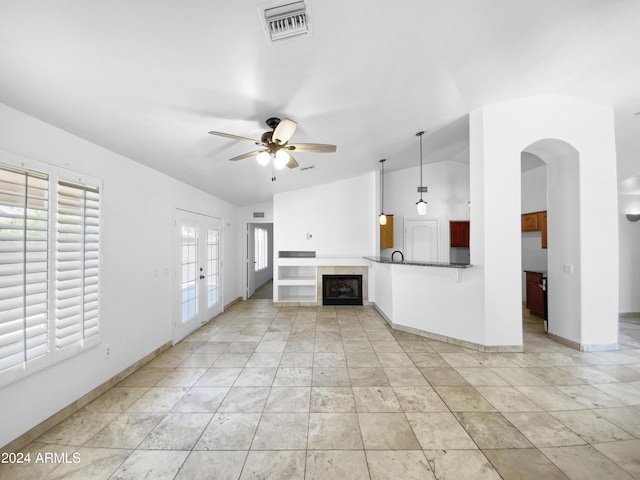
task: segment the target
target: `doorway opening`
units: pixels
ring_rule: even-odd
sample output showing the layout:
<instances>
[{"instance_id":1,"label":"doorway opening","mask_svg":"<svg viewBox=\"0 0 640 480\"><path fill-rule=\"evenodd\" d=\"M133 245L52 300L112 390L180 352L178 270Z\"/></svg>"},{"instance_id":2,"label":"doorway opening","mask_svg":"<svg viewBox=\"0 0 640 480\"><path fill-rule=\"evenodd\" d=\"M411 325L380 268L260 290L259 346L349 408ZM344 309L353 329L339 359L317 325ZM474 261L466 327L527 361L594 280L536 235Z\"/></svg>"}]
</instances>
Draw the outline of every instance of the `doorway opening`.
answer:
<instances>
[{"instance_id":1,"label":"doorway opening","mask_svg":"<svg viewBox=\"0 0 640 480\"><path fill-rule=\"evenodd\" d=\"M246 228L246 272L245 276L246 288L246 299L273 299L273 223L267 222L248 222Z\"/></svg>"}]
</instances>

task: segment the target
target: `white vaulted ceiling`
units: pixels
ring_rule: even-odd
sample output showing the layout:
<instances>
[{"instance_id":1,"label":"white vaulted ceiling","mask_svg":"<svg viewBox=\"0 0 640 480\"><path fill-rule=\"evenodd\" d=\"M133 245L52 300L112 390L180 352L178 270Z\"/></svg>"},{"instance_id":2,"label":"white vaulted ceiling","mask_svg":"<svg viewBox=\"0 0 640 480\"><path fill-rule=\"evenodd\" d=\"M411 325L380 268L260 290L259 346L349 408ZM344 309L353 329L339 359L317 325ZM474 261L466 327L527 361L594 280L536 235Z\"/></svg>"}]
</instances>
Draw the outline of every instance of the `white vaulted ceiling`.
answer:
<instances>
[{"instance_id":1,"label":"white vaulted ceiling","mask_svg":"<svg viewBox=\"0 0 640 480\"><path fill-rule=\"evenodd\" d=\"M425 161L468 160L467 113L484 105L545 93L558 93L615 107L618 148L624 150L624 140L640 134L640 120L632 114L640 110L640 1L631 0L311 0L312 35L268 45L258 17L258 0L56 0L0 0L0 102L241 206L269 199L273 193L332 181L377 169L379 158L387 158L387 171L417 165L419 148L414 133L425 129ZM315 165L315 169L278 171L276 183L271 181L271 172L250 159L229 163L228 158L252 150L254 146L206 134L210 129L256 138L268 129L263 120L272 116L291 118L300 124L292 142L336 143L336 154L298 153L296 157L302 167Z\"/></svg>"}]
</instances>

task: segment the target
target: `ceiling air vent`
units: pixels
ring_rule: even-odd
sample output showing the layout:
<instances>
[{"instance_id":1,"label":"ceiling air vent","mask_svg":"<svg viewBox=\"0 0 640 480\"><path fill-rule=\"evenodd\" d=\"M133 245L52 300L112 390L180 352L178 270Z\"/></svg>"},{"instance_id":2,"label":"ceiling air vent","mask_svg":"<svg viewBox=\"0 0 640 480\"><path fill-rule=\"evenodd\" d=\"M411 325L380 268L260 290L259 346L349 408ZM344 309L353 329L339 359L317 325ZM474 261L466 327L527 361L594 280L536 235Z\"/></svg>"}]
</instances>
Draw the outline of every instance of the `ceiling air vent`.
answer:
<instances>
[{"instance_id":1,"label":"ceiling air vent","mask_svg":"<svg viewBox=\"0 0 640 480\"><path fill-rule=\"evenodd\" d=\"M310 26L308 14L308 6L302 1L283 4L272 4L258 8L260 17L267 39L270 44L277 41L310 33Z\"/></svg>"}]
</instances>

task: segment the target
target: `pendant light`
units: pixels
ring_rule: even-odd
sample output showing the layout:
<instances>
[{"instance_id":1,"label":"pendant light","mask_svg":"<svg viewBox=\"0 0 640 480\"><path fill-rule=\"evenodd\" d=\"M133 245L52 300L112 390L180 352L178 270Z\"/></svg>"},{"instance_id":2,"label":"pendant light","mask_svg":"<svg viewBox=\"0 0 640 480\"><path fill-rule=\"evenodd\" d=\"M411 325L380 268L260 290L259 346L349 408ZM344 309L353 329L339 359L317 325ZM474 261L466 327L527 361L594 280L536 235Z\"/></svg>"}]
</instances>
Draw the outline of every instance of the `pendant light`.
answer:
<instances>
[{"instance_id":1,"label":"pendant light","mask_svg":"<svg viewBox=\"0 0 640 480\"><path fill-rule=\"evenodd\" d=\"M387 159L383 159L379 161L381 165L381 176L380 174L381 182L380 194L381 202L381 209L380 207L381 212L379 216L379 221L380 225L386 225L387 221L387 217L384 213L383 205L384 191L384 163Z\"/></svg>"},{"instance_id":2,"label":"pendant light","mask_svg":"<svg viewBox=\"0 0 640 480\"><path fill-rule=\"evenodd\" d=\"M422 137L425 132L421 131L415 135L419 137L420 145L420 185L419 190L420 194L420 198L418 202L416 202L416 206L418 215L425 215L427 211L427 202L423 200L422 196L423 190L422 177L423 177L422 173L423 157L422 141Z\"/></svg>"}]
</instances>

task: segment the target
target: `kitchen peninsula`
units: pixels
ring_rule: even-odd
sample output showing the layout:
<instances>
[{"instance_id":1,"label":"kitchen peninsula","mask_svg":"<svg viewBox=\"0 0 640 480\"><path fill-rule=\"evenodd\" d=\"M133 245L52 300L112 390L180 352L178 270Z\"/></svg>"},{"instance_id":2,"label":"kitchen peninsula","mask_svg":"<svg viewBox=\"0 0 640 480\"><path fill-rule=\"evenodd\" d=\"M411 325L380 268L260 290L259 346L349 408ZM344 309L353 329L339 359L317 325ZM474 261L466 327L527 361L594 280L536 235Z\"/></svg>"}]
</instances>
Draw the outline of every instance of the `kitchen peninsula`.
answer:
<instances>
[{"instance_id":1,"label":"kitchen peninsula","mask_svg":"<svg viewBox=\"0 0 640 480\"><path fill-rule=\"evenodd\" d=\"M363 257L369 264L369 276L374 279L373 305L391 326L396 329L447 342L481 350L486 349L476 340L482 336L481 323L473 321L473 306L479 303L479 292L475 281L480 274L472 265L446 262L407 261L376 256Z\"/></svg>"}]
</instances>

